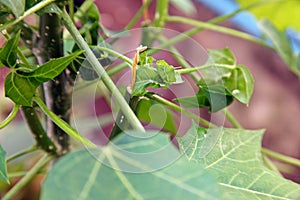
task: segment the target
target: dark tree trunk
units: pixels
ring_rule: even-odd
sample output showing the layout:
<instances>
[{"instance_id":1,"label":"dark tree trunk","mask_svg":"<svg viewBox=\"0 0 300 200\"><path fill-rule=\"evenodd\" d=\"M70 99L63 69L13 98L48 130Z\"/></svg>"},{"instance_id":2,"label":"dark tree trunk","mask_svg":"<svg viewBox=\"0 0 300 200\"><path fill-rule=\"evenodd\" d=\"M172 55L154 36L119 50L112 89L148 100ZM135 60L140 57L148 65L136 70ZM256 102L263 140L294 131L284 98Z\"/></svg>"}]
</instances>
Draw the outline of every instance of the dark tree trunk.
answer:
<instances>
[{"instance_id":1,"label":"dark tree trunk","mask_svg":"<svg viewBox=\"0 0 300 200\"><path fill-rule=\"evenodd\" d=\"M34 52L38 60L39 64L43 64L53 58L63 57L63 49L62 26L59 17L55 14L50 13L48 14L44 14L40 17L39 34L37 38L36 44ZM49 109L57 115L67 122L69 123L71 102L72 84L69 80L67 70L66 70L54 79L54 80L46 82L43 86L44 90L44 95L46 103ZM47 119L47 133L55 142L58 148L58 154L62 154L66 153L69 149L69 136L49 119Z\"/></svg>"}]
</instances>

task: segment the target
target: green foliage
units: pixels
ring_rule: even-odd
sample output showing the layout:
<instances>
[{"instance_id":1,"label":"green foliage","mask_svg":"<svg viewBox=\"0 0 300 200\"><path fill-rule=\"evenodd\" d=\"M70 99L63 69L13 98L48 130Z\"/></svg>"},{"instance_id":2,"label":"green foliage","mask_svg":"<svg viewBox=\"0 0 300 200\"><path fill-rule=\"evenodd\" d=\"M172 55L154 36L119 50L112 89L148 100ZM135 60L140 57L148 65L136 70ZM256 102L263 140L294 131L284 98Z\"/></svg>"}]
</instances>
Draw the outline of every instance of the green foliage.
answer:
<instances>
[{"instance_id":1,"label":"green foliage","mask_svg":"<svg viewBox=\"0 0 300 200\"><path fill-rule=\"evenodd\" d=\"M134 88L132 92L132 96L142 96L147 93L147 87L158 88L167 88L172 84L180 83L183 81L182 80L180 76L174 69L174 67L165 62L166 61L160 60L156 61L156 68L152 67L154 59L148 56L141 56L140 58L140 62L144 65L140 65L137 69L136 76L136 80Z\"/></svg>"},{"instance_id":2,"label":"green foliage","mask_svg":"<svg viewBox=\"0 0 300 200\"><path fill-rule=\"evenodd\" d=\"M258 19L262 19L265 18L271 20L275 25L278 29L282 30L289 27L292 27L298 30L300 30L300 24L299 26L300 16L299 17L300 2L297 0L279 0L269 1L255 0L251 1L245 0L236 0L243 6L247 6L253 4L257 4L257 6L255 6L251 9L250 10Z\"/></svg>"},{"instance_id":3,"label":"green foliage","mask_svg":"<svg viewBox=\"0 0 300 200\"><path fill-rule=\"evenodd\" d=\"M225 128L211 129L204 130L193 123L191 130L183 137L178 139L182 151L184 151L189 160L192 160L198 163L208 172L215 175L222 189L224 195L221 199L300 199L300 186L297 184L285 179L274 172L266 168L263 163L260 153L263 130L254 131L239 129L229 129Z\"/></svg>"},{"instance_id":4,"label":"green foliage","mask_svg":"<svg viewBox=\"0 0 300 200\"><path fill-rule=\"evenodd\" d=\"M1 49L0 54L0 59L1 63L7 66L8 67L12 68L15 66L17 59L17 50L20 38L20 30L18 33L8 40L6 42Z\"/></svg>"},{"instance_id":5,"label":"green foliage","mask_svg":"<svg viewBox=\"0 0 300 200\"><path fill-rule=\"evenodd\" d=\"M248 105L251 98L253 92L254 82L253 78L249 70L245 66L241 65L236 65L236 60L233 55L231 51L227 48L219 50L210 50L208 60L202 68L201 70L202 78L200 82L198 83L199 89L198 93L194 96L192 96L175 99L175 101L180 102L181 105L188 108L194 107L205 108L209 108L211 112L216 112L226 107L232 103L234 99L235 99L244 104Z\"/></svg>"},{"instance_id":6,"label":"green foliage","mask_svg":"<svg viewBox=\"0 0 300 200\"><path fill-rule=\"evenodd\" d=\"M119 36L104 42L109 33L101 24L99 10L92 0L86 1L71 18L66 11L61 9L66 0L57 1L49 5L53 1L25 0L0 0L0 23L4 24L1 30L6 30L9 39L0 50L0 63L11 69L4 81L5 93L16 105L10 115L1 123L3 128L12 120L18 111L19 105L22 106L23 115L30 124L34 121L40 126L36 147L40 147L45 141L43 124L39 120L39 116L31 112L33 104L55 124L55 128L59 128L75 140L86 146L86 148L68 153L52 165L42 187L41 199L225 199L300 199L300 186L280 176L266 167L261 155L261 141L264 130L229 129L215 125L184 108L207 108L211 112L216 112L227 107L235 100L248 106L253 92L254 81L250 72L245 66L238 64L233 54L228 48L209 51L209 58L203 66L176 70L164 60L156 60L145 52L141 53L136 72L136 81L129 102L124 98L103 67L111 64L115 56L126 62L113 68L115 73L133 61L109 46L118 40ZM127 130L113 139L109 138L108 144L98 148L88 148L97 146L77 131L40 98L38 87L45 82L54 79L68 66L71 71L70 79L79 72L83 80L91 81L99 78L99 72L103 82L121 108L115 124L120 132ZM155 16L152 23L145 23L140 43L149 47L159 41L161 47L169 47L176 50L172 53L180 54L173 45L203 29L208 28L253 41L266 46L263 40L254 38L240 32L210 25L229 18L230 15L214 19L207 24L181 17L178 21L197 26L183 34L165 41L160 39L163 33L163 29L168 21L177 21L168 14L170 2L186 14L192 14L195 10L191 0L162 0L156 2ZM26 25L23 19L33 13L57 13L69 32L64 51L71 55L51 60L41 66L30 64L27 55L33 56L38 47L35 42L18 49L20 37L24 41L33 39L37 27ZM260 24L263 31L274 44L274 48L289 66L292 71L300 76L300 56L294 53L285 34L281 29L286 27L285 16L292 13L299 6L299 2L285 1L280 0L266 5L280 5L282 9L276 9L282 19L278 19L268 10L257 14L260 18L267 15L275 20L275 26L269 20L262 20ZM194 72L200 70L201 80L194 76L194 86L198 89L196 95L176 99L178 105L158 95L150 95L149 88L168 88L173 84L182 83L181 74ZM38 173L53 158L49 157L35 165L2 199L10 199ZM174 112L179 112L206 126L216 128L204 128L193 122L184 136L178 137ZM0 180L9 183L5 160L5 152L0 145ZM143 7L124 29L130 30L151 2L146 0ZM48 139L44 154L52 147L52 138ZM293 21L294 27L299 28L298 18L293 16L289 22ZM230 114L227 119L237 127L241 127ZM142 131L148 127L172 133L168 134L160 131ZM70 105L62 104L54 96L52 101L62 107ZM180 148L175 147L174 142L169 139L177 139ZM32 151L19 152L15 158ZM282 10L289 8L288 14L282 15ZM139 120L150 124L143 127ZM32 125L33 131L37 131L38 125ZM127 126L140 131L129 131ZM250 2L240 0L244 6ZM99 116L99 120L103 123L104 116ZM81 24L79 31L75 24ZM78 49L85 49L85 55ZM38 10L30 9L34 5ZM29 13L24 10L35 10Z\"/></svg>"},{"instance_id":7,"label":"green foliage","mask_svg":"<svg viewBox=\"0 0 300 200\"><path fill-rule=\"evenodd\" d=\"M299 76L300 76L300 55L292 51L291 43L287 37L286 33L283 31L278 30L273 24L271 21L267 20L261 20L260 24L260 27L266 36L271 40L273 44L275 49L279 54L288 66L290 69L292 71Z\"/></svg>"},{"instance_id":8,"label":"green foliage","mask_svg":"<svg viewBox=\"0 0 300 200\"><path fill-rule=\"evenodd\" d=\"M10 183L7 175L6 159L6 153L3 149L1 145L0 147L0 181L4 181L9 184Z\"/></svg>"},{"instance_id":9,"label":"green foliage","mask_svg":"<svg viewBox=\"0 0 300 200\"><path fill-rule=\"evenodd\" d=\"M25 5L25 0L0 0L0 4L1 3L8 7L12 12L15 16L17 18L23 14L24 13Z\"/></svg>"},{"instance_id":10,"label":"green foliage","mask_svg":"<svg viewBox=\"0 0 300 200\"><path fill-rule=\"evenodd\" d=\"M200 83L202 84L199 84L199 89L196 95L194 96L185 97L174 99L175 101L180 103L181 106L188 108L209 108L211 113L212 112L216 112L230 105L233 101L234 100L232 95L226 90L223 85L209 85L209 86L204 83Z\"/></svg>"},{"instance_id":11,"label":"green foliage","mask_svg":"<svg viewBox=\"0 0 300 200\"><path fill-rule=\"evenodd\" d=\"M36 92L36 88L43 83L54 78L62 72L78 55L82 53L81 50L80 52L74 53L68 56L56 59L51 60L37 68L29 72L27 70L31 68L28 66L25 71L14 70L8 74L5 80L5 95L14 101L17 105L28 106L32 106L32 98Z\"/></svg>"},{"instance_id":12,"label":"green foliage","mask_svg":"<svg viewBox=\"0 0 300 200\"><path fill-rule=\"evenodd\" d=\"M135 138L124 135L118 137L114 144L119 146L109 145L100 149L81 150L67 155L58 161L54 166L48 175L43 185L41 199L45 200L50 199L117 199L221 199L221 194L219 191L219 187L212 177L208 173L204 173L202 168L198 164L186 161L186 158L181 156L178 151L170 142L167 135L158 134L154 132L148 132L144 133L138 132L135 136L147 136L147 138ZM145 156L134 156L136 154Z\"/></svg>"},{"instance_id":13,"label":"green foliage","mask_svg":"<svg viewBox=\"0 0 300 200\"><path fill-rule=\"evenodd\" d=\"M231 76L223 79L225 87L235 99L244 104L248 105L249 102L253 92L254 81L252 76L250 72L246 67L242 65L237 65L236 68L231 71Z\"/></svg>"}]
</instances>

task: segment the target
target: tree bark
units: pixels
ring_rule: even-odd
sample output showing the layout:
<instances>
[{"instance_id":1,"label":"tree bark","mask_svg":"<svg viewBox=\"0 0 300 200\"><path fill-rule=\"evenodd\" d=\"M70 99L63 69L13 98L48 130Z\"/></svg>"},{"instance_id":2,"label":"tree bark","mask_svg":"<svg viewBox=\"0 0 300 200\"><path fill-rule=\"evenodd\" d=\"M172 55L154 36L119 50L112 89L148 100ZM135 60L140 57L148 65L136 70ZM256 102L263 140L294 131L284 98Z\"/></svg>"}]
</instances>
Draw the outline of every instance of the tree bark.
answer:
<instances>
[{"instance_id":1,"label":"tree bark","mask_svg":"<svg viewBox=\"0 0 300 200\"><path fill-rule=\"evenodd\" d=\"M62 29L62 25L59 18L56 14L52 13L42 14L40 18L39 30L39 34L36 40L34 51L35 54L39 63L42 64L48 61L53 58L58 58L63 56L63 46ZM47 82L43 85L45 101L49 109L57 115L67 122L69 122L70 114L71 103L72 87L72 82L69 77L68 70L66 70L63 72L53 80ZM54 140L58 149L58 154L60 155L64 154L69 151L69 136L55 124L50 120L52 119L47 119L47 127L46 131L49 136Z\"/></svg>"}]
</instances>

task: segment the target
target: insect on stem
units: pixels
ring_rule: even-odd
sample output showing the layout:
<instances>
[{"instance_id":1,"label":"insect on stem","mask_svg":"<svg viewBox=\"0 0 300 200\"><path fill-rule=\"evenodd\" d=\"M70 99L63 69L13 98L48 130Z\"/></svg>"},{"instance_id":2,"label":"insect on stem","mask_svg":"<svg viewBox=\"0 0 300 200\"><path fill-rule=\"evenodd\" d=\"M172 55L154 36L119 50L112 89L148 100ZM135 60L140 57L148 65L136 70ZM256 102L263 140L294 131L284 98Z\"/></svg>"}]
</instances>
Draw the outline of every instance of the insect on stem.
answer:
<instances>
[{"instance_id":1,"label":"insect on stem","mask_svg":"<svg viewBox=\"0 0 300 200\"><path fill-rule=\"evenodd\" d=\"M133 90L136 80L136 71L137 65L139 61L139 53L140 53L146 50L148 48L145 46L140 45L140 46L136 48L136 52L134 56L132 67L132 82L130 87L131 91Z\"/></svg>"}]
</instances>

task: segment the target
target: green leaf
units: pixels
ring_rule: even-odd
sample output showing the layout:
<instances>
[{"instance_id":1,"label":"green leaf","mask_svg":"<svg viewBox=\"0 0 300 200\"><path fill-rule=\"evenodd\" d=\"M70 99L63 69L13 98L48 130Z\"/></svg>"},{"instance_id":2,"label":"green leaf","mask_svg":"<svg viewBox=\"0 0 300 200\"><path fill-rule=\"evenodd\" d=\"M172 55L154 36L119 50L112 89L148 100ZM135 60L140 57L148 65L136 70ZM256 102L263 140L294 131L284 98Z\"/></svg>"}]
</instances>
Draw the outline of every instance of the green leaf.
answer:
<instances>
[{"instance_id":1,"label":"green leaf","mask_svg":"<svg viewBox=\"0 0 300 200\"><path fill-rule=\"evenodd\" d=\"M196 161L200 158L203 158L214 148L218 141L220 137L222 131L221 129L223 128L210 129L206 129L199 126L193 121L191 127L183 137L179 137L177 138L180 145L181 149L183 149L185 154L189 160L193 160Z\"/></svg>"},{"instance_id":2,"label":"green leaf","mask_svg":"<svg viewBox=\"0 0 300 200\"><path fill-rule=\"evenodd\" d=\"M152 56L148 56L147 53L147 51L143 51L145 52L140 53L139 58L139 63L137 63L141 66L146 66L144 65L148 66L152 66L153 65L153 61L155 60Z\"/></svg>"},{"instance_id":3,"label":"green leaf","mask_svg":"<svg viewBox=\"0 0 300 200\"><path fill-rule=\"evenodd\" d=\"M146 138L134 138L124 134L117 138L114 145L109 145L100 149L85 149L68 154L59 160L49 172L43 184L41 198L42 200L63 199L87 199L91 200L102 199L164 199L221 199L221 195L218 190L219 187L209 173L202 173L201 167L196 163L188 162L185 157L182 157L176 148L171 144L167 135L154 132L148 132L144 133L133 133L137 136L148 137Z\"/></svg>"},{"instance_id":4,"label":"green leaf","mask_svg":"<svg viewBox=\"0 0 300 200\"><path fill-rule=\"evenodd\" d=\"M285 0L269 1L265 1L266 3L260 0L249 1L247 0L240 0L236 1L238 2L243 6L249 6L247 5L258 3L258 5L249 10L259 19L261 19L265 18L272 21L278 29L282 30L289 27L292 27L298 30L300 30L300 26L299 21L300 21L300 17L298 13L300 9L300 2L297 0Z\"/></svg>"},{"instance_id":5,"label":"green leaf","mask_svg":"<svg viewBox=\"0 0 300 200\"><path fill-rule=\"evenodd\" d=\"M172 83L176 82L176 76L175 74L174 67L169 65L168 63L163 60L160 60L156 61L156 68L159 75L165 83L171 84Z\"/></svg>"},{"instance_id":6,"label":"green leaf","mask_svg":"<svg viewBox=\"0 0 300 200\"><path fill-rule=\"evenodd\" d=\"M72 61L77 56L82 53L81 50L80 52L74 53L68 56L56 59L51 60L41 66L30 72L20 72L16 71L10 72L7 76L5 80L5 96L13 100L17 105L28 106L32 106L32 98L36 92L36 88L43 83L54 78L62 72Z\"/></svg>"},{"instance_id":7,"label":"green leaf","mask_svg":"<svg viewBox=\"0 0 300 200\"><path fill-rule=\"evenodd\" d=\"M18 105L27 106L31 106L32 104L32 98L35 93L36 89L40 83L33 79L28 78L20 76L17 73L11 72L6 76L5 83L5 96L8 97Z\"/></svg>"},{"instance_id":8,"label":"green leaf","mask_svg":"<svg viewBox=\"0 0 300 200\"><path fill-rule=\"evenodd\" d=\"M42 65L38 68L32 72L25 75L26 77L35 78L38 82L42 83L46 81L50 80L54 78L60 74L75 58L83 52L84 51L78 51L67 56L55 59L51 59L51 60Z\"/></svg>"},{"instance_id":9,"label":"green leaf","mask_svg":"<svg viewBox=\"0 0 300 200\"><path fill-rule=\"evenodd\" d=\"M204 86L199 86L201 87L197 95L197 98L206 96L209 102L210 111L212 112L216 112L220 110L221 110L229 105L233 102L233 98L232 96L224 86L220 85L206 85L208 86L202 85ZM204 101L202 100L198 101L199 102Z\"/></svg>"},{"instance_id":10,"label":"green leaf","mask_svg":"<svg viewBox=\"0 0 300 200\"><path fill-rule=\"evenodd\" d=\"M8 67L12 68L15 66L17 58L17 49L20 38L20 31L19 31L3 45L3 47L0 52L0 59L1 63L2 63Z\"/></svg>"},{"instance_id":11,"label":"green leaf","mask_svg":"<svg viewBox=\"0 0 300 200\"><path fill-rule=\"evenodd\" d=\"M225 128L221 129L207 129L207 134L203 134L201 128L194 127L194 132L190 131L182 138L178 138L179 143L181 148L186 154L189 159L195 161L204 167L206 171L215 175L223 191L227 195L222 198L233 199L300 199L300 187L299 185L280 176L276 173L270 170L264 166L261 156L261 144L262 136L264 131L260 130L254 131L238 129L229 129ZM210 143L209 141L210 147L207 152L206 143L207 135L212 134L219 135L218 137L214 136L217 140L215 145L213 138ZM206 153L205 157L202 156Z\"/></svg>"},{"instance_id":12,"label":"green leaf","mask_svg":"<svg viewBox=\"0 0 300 200\"><path fill-rule=\"evenodd\" d=\"M271 21L267 20L261 20L259 24L261 29L271 40L276 50L282 58L292 71L300 77L300 55L299 55L292 50L291 44L285 32L279 30L273 25Z\"/></svg>"},{"instance_id":13,"label":"green leaf","mask_svg":"<svg viewBox=\"0 0 300 200\"><path fill-rule=\"evenodd\" d=\"M0 3L2 3L10 9L15 16L17 18L21 16L24 12L25 6L25 0L0 0Z\"/></svg>"},{"instance_id":14,"label":"green leaf","mask_svg":"<svg viewBox=\"0 0 300 200\"><path fill-rule=\"evenodd\" d=\"M155 101L143 99L139 101L136 113L137 117L144 122L150 123L151 124L166 131L168 131L172 133L172 134L176 134L177 133L177 129L175 124L174 121L172 113L167 109L161 105L156 103Z\"/></svg>"},{"instance_id":15,"label":"green leaf","mask_svg":"<svg viewBox=\"0 0 300 200\"><path fill-rule=\"evenodd\" d=\"M212 91L215 91L215 85L219 85L216 87L221 87L222 84L224 89L227 95L232 96L239 101L244 104L248 104L252 95L253 91L254 84L253 78L251 74L247 68L241 65L236 65L236 60L234 56L231 51L227 48L219 50L209 50L209 56L208 60L205 65L212 66L202 71L203 80L208 87L212 87ZM225 105L223 100L223 105L218 106L221 110ZM228 106L231 102L229 96ZM217 91L221 91L218 88ZM213 110L218 110L217 108Z\"/></svg>"},{"instance_id":16,"label":"green leaf","mask_svg":"<svg viewBox=\"0 0 300 200\"><path fill-rule=\"evenodd\" d=\"M233 97L227 90L223 85L209 85L201 84L197 94L194 96L192 96L174 99L178 102L184 107L189 108L209 108L211 113L212 112L216 112L226 107L232 103L233 101Z\"/></svg>"},{"instance_id":17,"label":"green leaf","mask_svg":"<svg viewBox=\"0 0 300 200\"><path fill-rule=\"evenodd\" d=\"M229 77L231 74L231 70L235 68L236 66L236 60L230 49L226 48L222 49L216 50L209 50L208 52L209 56L207 62L204 64L211 67L201 70L201 73L203 78L207 84L220 82L219 81L223 78Z\"/></svg>"},{"instance_id":18,"label":"green leaf","mask_svg":"<svg viewBox=\"0 0 300 200\"><path fill-rule=\"evenodd\" d=\"M234 69L232 70L232 74L229 78L225 78L223 79L226 89L230 92L233 97L242 103L248 105L253 92L254 82L253 78L250 72L245 66L239 65Z\"/></svg>"},{"instance_id":19,"label":"green leaf","mask_svg":"<svg viewBox=\"0 0 300 200\"><path fill-rule=\"evenodd\" d=\"M1 145L0 147L0 179L1 181L5 181L8 185L10 183L9 179L7 175L6 157L6 153L3 149Z\"/></svg>"},{"instance_id":20,"label":"green leaf","mask_svg":"<svg viewBox=\"0 0 300 200\"><path fill-rule=\"evenodd\" d=\"M168 88L171 84L175 84L183 82L180 76L176 71L175 73L174 67L170 65L166 62L162 60L158 60L156 63L156 68L154 68L150 65L153 61L153 57L144 57L143 55L139 63L143 63L145 65L142 65L137 68L136 77L136 81L135 86L132 93L132 96L143 96L147 91L147 87L158 88Z\"/></svg>"}]
</instances>

